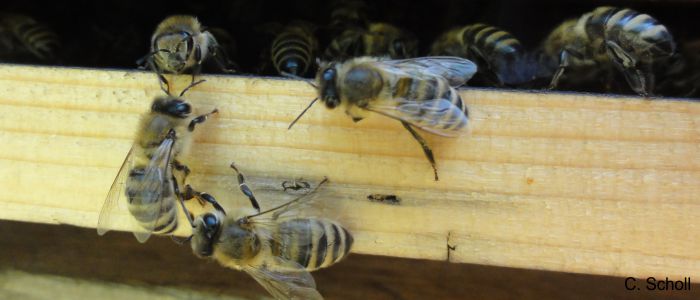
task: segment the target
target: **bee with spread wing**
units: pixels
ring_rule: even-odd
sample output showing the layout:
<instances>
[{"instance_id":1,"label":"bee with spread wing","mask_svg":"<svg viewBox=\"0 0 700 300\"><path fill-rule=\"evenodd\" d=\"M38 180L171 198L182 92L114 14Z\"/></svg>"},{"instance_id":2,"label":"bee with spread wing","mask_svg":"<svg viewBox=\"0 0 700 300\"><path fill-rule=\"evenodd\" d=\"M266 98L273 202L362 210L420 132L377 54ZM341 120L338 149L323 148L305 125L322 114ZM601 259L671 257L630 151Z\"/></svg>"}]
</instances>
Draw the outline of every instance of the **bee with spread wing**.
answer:
<instances>
[{"instance_id":1,"label":"bee with spread wing","mask_svg":"<svg viewBox=\"0 0 700 300\"><path fill-rule=\"evenodd\" d=\"M253 204L253 209L241 209L227 216L222 209L201 215L195 219L191 244L194 254L201 258L210 257L227 267L243 271L249 274L277 299L323 299L317 290L314 280L309 272L335 264L348 255L353 243L353 236L337 222L325 219L309 217L300 217L296 214L303 205L307 204L311 197L326 180L325 179L311 192L277 207L261 212L254 195L248 187L242 175L232 163L231 167L237 172L240 188Z\"/></svg>"},{"instance_id":2,"label":"bee with spread wing","mask_svg":"<svg viewBox=\"0 0 700 300\"><path fill-rule=\"evenodd\" d=\"M356 122L366 117L369 112L375 112L400 121L403 125L420 144L434 171L435 180L439 180L432 151L425 141L412 127L417 127L429 132L444 136L456 136L466 131L468 120L468 110L456 88L466 83L476 71L476 65L467 59L455 57L427 57L399 60L384 60L375 58L363 57L340 63L336 62L320 63L314 86L318 92L318 97L290 124L289 129L319 99L331 110L340 105L344 106L346 113Z\"/></svg>"},{"instance_id":3,"label":"bee with spread wing","mask_svg":"<svg viewBox=\"0 0 700 300\"><path fill-rule=\"evenodd\" d=\"M180 191L178 181L184 183L190 169L176 159L189 147L191 134L197 124L204 122L214 111L188 120L192 110L191 105L179 97L166 96L156 98L151 105L151 110L143 116L136 140L124 161L109 191L100 213L97 228L98 234L102 235L114 227L121 195L125 194L127 198L127 206L133 221L131 229L139 242L144 242L153 234L170 234L178 227L178 211L176 201L184 205L181 200L194 198L217 205L213 198L207 194L194 191L188 186L184 193ZM173 169L181 171L185 176L179 181L174 174Z\"/></svg>"}]
</instances>

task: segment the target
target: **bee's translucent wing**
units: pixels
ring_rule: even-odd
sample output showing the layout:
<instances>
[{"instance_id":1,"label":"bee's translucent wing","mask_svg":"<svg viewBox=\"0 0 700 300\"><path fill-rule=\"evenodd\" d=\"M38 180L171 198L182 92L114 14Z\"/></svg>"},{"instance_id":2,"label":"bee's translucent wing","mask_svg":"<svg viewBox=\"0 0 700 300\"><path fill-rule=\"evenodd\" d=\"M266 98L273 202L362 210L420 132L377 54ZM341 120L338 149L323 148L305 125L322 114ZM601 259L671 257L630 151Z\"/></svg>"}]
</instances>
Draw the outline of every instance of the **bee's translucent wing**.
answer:
<instances>
[{"instance_id":1,"label":"bee's translucent wing","mask_svg":"<svg viewBox=\"0 0 700 300\"><path fill-rule=\"evenodd\" d=\"M112 229L114 220L113 215L118 209L120 198L124 193L125 182L129 172L133 165L133 156L134 148L132 147L125 158L113 182L102 207L100 213L97 226L97 231L99 235L103 235L107 232Z\"/></svg>"},{"instance_id":2,"label":"bee's translucent wing","mask_svg":"<svg viewBox=\"0 0 700 300\"><path fill-rule=\"evenodd\" d=\"M402 76L416 77L421 79L438 76L447 80L450 86L457 87L464 84L476 73L477 69L476 64L469 60L457 57L441 56L435 56L431 57L425 57L397 60L384 60L372 63L387 71Z\"/></svg>"},{"instance_id":3,"label":"bee's translucent wing","mask_svg":"<svg viewBox=\"0 0 700 300\"><path fill-rule=\"evenodd\" d=\"M268 223L272 226L275 226L279 220L299 217L306 207L310 206L319 196L318 190L320 186L327 182L328 178L324 178L315 188L302 195L299 196L281 205L264 211L249 217L257 223Z\"/></svg>"},{"instance_id":4,"label":"bee's translucent wing","mask_svg":"<svg viewBox=\"0 0 700 300\"><path fill-rule=\"evenodd\" d=\"M278 257L273 257L261 267L245 267L244 270L249 274L269 292L275 299L282 300L287 300L291 299L298 300L322 300L323 298L316 288L315 282L310 273L297 263Z\"/></svg>"},{"instance_id":5,"label":"bee's translucent wing","mask_svg":"<svg viewBox=\"0 0 700 300\"><path fill-rule=\"evenodd\" d=\"M143 220L150 220L147 226L142 223L141 226L144 230L137 230L133 232L137 240L142 243L146 242L154 230L158 228L158 223L164 213L169 213L169 210L163 212L163 209L166 205L164 197L164 186L171 180L170 163L174 139L166 137L154 152L146 168L143 177L134 190L139 191L139 194L132 196L132 202L147 207L139 217ZM154 209L155 207L154 203L158 203L158 209Z\"/></svg>"},{"instance_id":6,"label":"bee's translucent wing","mask_svg":"<svg viewBox=\"0 0 700 300\"><path fill-rule=\"evenodd\" d=\"M366 109L373 111L398 120L403 121L429 132L439 135L451 137L457 136L467 131L468 118L461 108L455 105L447 99L417 100L398 98L400 99L378 99L371 102Z\"/></svg>"}]
</instances>

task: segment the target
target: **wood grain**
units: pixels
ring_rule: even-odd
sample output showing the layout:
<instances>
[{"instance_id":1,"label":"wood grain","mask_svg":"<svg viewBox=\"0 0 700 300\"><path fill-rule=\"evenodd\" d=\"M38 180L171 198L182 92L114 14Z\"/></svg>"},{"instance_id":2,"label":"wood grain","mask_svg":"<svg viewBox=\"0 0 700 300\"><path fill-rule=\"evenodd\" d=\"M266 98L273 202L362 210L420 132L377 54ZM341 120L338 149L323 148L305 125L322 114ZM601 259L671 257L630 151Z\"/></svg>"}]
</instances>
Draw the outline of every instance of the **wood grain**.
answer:
<instances>
[{"instance_id":1,"label":"wood grain","mask_svg":"<svg viewBox=\"0 0 700 300\"><path fill-rule=\"evenodd\" d=\"M222 267L211 261L197 259L187 246L178 247L167 238L155 238L144 244L137 244L129 233L118 233L106 238L97 237L93 230L75 227L0 221L0 234L4 241L0 250L0 298L57 299L43 295L60 295L69 299L95 298L96 293L100 299L225 299L268 299L269 295L247 274ZM593 298L616 299L658 299L660 295L666 299L697 299L700 295L700 285L693 283L690 290L668 291L649 291L644 289L646 278L637 278L640 291L625 290L625 278L584 274L578 274L422 260L351 254L348 258L333 267L313 272L318 289L326 299L369 299L378 300L441 299L589 299Z\"/></svg>"},{"instance_id":2,"label":"wood grain","mask_svg":"<svg viewBox=\"0 0 700 300\"><path fill-rule=\"evenodd\" d=\"M186 162L193 170L192 183L201 190L209 191L231 209L249 204L237 190L229 164L234 160L248 177L263 206L270 207L294 196L281 192L280 181L302 177L314 184L326 175L331 180L308 213L338 219L356 235L354 251L358 253L549 270L624 276L700 276L700 254L695 250L700 246L698 196L700 189L699 135L700 103L576 94L470 89L461 92L471 114L471 135L453 139L424 134L436 154L441 180L436 183L419 147L397 122L377 115L355 124L340 111L329 111L318 104L290 131L285 128L312 98L315 92L303 82L266 78L203 76L207 82L195 88L186 96L201 113L216 107L221 112L197 130L193 148ZM142 72L37 67L0 65L0 73L0 157L0 213L1 219L95 227L102 202L131 143L139 115L147 109L152 98L160 94L155 75ZM372 193L391 193L403 198L399 206L369 202L366 197ZM188 84L189 77L176 78L178 89ZM117 229L127 229L127 213ZM185 227L178 234L188 234Z\"/></svg>"}]
</instances>

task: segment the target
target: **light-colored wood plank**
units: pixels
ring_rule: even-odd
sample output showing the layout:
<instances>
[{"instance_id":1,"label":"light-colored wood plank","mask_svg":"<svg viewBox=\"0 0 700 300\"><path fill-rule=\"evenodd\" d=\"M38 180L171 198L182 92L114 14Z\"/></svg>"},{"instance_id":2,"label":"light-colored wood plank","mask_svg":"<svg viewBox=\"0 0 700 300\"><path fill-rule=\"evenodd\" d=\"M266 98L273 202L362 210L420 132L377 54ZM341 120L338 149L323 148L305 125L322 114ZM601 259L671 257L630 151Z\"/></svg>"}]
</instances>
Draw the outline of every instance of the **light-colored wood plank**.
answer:
<instances>
[{"instance_id":1,"label":"light-colored wood plank","mask_svg":"<svg viewBox=\"0 0 700 300\"><path fill-rule=\"evenodd\" d=\"M119 287L114 292L139 295L145 292L154 297L180 296L185 299L209 299L212 294L223 299L227 297L258 299L269 294L248 274L224 268L214 262L195 258L187 246L177 247L167 238L154 238L146 244L137 244L129 233L112 234L109 238L97 237L92 229L5 221L0 221L0 236L4 237L0 251L0 298L3 294L3 270L10 272L7 285L19 283L8 290L49 294L50 290L72 299L92 298L82 296L101 287ZM330 268L320 270L312 273L320 293L327 299L362 299L385 300L439 299L443 300L478 298L483 299L658 299L660 295L673 299L699 299L700 287L691 277L691 290L661 291L646 291L646 277L637 277L638 292L625 290L625 278L584 274L578 274L511 268L365 255L351 254L348 258ZM42 285L42 291L23 291L35 275L40 280L53 279L52 282L66 282L66 285ZM71 291L75 283L89 284L92 288ZM18 272L22 279L12 278ZM50 296L39 299L55 299Z\"/></svg>"},{"instance_id":2,"label":"light-colored wood plank","mask_svg":"<svg viewBox=\"0 0 700 300\"><path fill-rule=\"evenodd\" d=\"M473 118L471 135L453 139L425 135L435 152L441 179L436 183L419 147L396 121L376 116L355 124L340 111L328 111L318 104L290 132L285 128L315 94L309 86L297 81L263 78L204 76L208 80L186 96L202 112L217 107L221 113L198 129L192 151L186 160L193 170L192 184L211 193L230 208L249 205L236 189L229 163L234 160L249 178L263 206L270 207L294 196L280 192L279 182L299 177L315 182L327 175L331 180L309 213L338 219L355 233L357 253L431 259L550 270L626 276L700 276L700 239L694 233L700 228L700 164L695 160L700 154L699 103L574 94L520 92L472 89L461 92ZM155 76L143 72L24 67L4 65L0 69L0 159L0 219L95 227L99 209L118 168L128 150L140 114L147 109L152 98L160 93ZM369 202L365 197L371 193L395 193L403 199L400 205L387 205ZM190 77L177 77L177 85L182 88ZM187 227L178 232L187 235Z\"/></svg>"}]
</instances>

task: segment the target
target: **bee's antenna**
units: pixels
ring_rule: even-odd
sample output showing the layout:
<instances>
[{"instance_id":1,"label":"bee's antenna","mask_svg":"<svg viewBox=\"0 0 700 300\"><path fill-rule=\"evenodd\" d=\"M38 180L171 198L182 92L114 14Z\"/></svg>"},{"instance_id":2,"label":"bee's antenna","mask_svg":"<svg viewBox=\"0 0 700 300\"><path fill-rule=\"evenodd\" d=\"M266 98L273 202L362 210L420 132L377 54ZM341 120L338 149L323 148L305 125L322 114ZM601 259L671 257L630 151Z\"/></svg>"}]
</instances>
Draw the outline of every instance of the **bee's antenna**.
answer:
<instances>
[{"instance_id":1,"label":"bee's antenna","mask_svg":"<svg viewBox=\"0 0 700 300\"><path fill-rule=\"evenodd\" d=\"M288 128L288 130L292 128L292 127L311 107L318 99L318 96L311 101L311 102L291 123Z\"/></svg>"},{"instance_id":2,"label":"bee's antenna","mask_svg":"<svg viewBox=\"0 0 700 300\"><path fill-rule=\"evenodd\" d=\"M291 78L303 81L310 85L311 86L316 89L318 88L316 84L311 80L308 79L297 75L282 71L282 72L279 73L285 77Z\"/></svg>"},{"instance_id":3,"label":"bee's antenna","mask_svg":"<svg viewBox=\"0 0 700 300\"><path fill-rule=\"evenodd\" d=\"M193 235L191 235L184 239L180 239L176 237L171 235L171 237L170 235L172 241L181 246L182 245L185 243L189 242L193 237Z\"/></svg>"}]
</instances>

